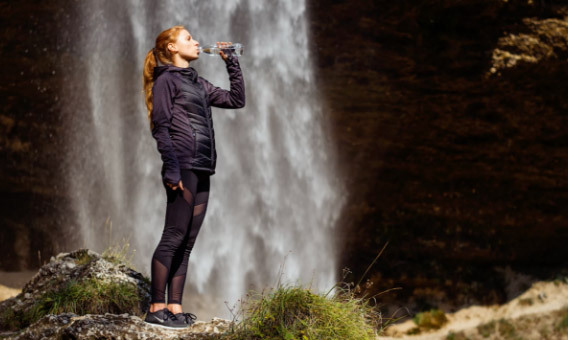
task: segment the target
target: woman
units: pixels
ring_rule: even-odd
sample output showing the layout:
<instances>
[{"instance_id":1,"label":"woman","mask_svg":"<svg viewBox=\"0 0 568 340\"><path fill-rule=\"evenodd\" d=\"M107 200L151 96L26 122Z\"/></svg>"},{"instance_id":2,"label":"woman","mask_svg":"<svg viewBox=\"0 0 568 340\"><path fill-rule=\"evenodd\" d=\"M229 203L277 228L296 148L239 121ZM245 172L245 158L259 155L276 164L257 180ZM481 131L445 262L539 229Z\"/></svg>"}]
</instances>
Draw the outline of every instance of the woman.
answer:
<instances>
[{"instance_id":1,"label":"woman","mask_svg":"<svg viewBox=\"0 0 568 340\"><path fill-rule=\"evenodd\" d=\"M167 198L165 224L161 239L152 257L151 272L151 303L145 322L172 328L182 328L192 324L195 317L192 313L183 313L181 305L189 257L205 215L209 195L210 177L215 172L216 156L211 106L226 108L242 108L245 104L245 89L238 59L220 52L220 56L225 61L230 81L230 91L216 87L198 75L188 63L199 58L199 44L183 26L175 26L160 33L156 40L155 47L147 53L144 65L144 83L145 97L152 134L156 141L163 164L161 173ZM228 43L217 43L224 48Z\"/></svg>"}]
</instances>

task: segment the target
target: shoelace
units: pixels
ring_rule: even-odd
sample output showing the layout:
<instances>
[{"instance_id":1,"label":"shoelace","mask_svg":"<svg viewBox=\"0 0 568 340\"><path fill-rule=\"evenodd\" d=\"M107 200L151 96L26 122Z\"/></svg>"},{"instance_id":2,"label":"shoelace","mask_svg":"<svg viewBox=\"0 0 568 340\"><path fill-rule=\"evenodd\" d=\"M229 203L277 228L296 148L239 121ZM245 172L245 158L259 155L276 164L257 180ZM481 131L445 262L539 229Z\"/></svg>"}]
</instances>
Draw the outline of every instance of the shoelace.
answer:
<instances>
[{"instance_id":1,"label":"shoelace","mask_svg":"<svg viewBox=\"0 0 568 340\"><path fill-rule=\"evenodd\" d=\"M195 323L194 322L197 318L194 314L190 313L183 313L184 318L185 316L186 323L191 324Z\"/></svg>"},{"instance_id":2,"label":"shoelace","mask_svg":"<svg viewBox=\"0 0 568 340\"><path fill-rule=\"evenodd\" d=\"M164 320L168 320L169 319L173 320L177 320L176 316L168 309L166 307L164 314Z\"/></svg>"}]
</instances>

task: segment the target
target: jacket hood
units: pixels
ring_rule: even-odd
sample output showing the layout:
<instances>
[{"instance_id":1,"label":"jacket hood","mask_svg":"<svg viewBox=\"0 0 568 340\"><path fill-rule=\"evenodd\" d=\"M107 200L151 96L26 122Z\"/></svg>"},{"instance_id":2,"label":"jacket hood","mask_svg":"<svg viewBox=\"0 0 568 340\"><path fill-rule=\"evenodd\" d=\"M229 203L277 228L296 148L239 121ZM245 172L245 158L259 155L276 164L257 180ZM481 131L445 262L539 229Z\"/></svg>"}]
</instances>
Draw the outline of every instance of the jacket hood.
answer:
<instances>
[{"instance_id":1,"label":"jacket hood","mask_svg":"<svg viewBox=\"0 0 568 340\"><path fill-rule=\"evenodd\" d=\"M162 74L166 72L175 72L180 73L185 77L189 77L194 83L197 79L197 73L195 69L191 67L183 68L172 65L161 65L163 66L158 66L154 67L153 74L153 79L154 81Z\"/></svg>"}]
</instances>

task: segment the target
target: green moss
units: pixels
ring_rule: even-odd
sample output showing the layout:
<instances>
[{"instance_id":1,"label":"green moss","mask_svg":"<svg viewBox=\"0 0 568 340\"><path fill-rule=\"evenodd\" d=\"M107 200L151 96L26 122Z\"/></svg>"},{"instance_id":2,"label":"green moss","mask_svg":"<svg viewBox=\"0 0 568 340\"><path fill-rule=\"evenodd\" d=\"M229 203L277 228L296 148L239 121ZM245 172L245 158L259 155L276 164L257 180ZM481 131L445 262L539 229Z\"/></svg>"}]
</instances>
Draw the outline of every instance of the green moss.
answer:
<instances>
[{"instance_id":1,"label":"green moss","mask_svg":"<svg viewBox=\"0 0 568 340\"><path fill-rule=\"evenodd\" d=\"M5 330L15 330L19 329L19 326L22 315L15 312L12 308L7 308L1 312L0 315L0 329Z\"/></svg>"},{"instance_id":2,"label":"green moss","mask_svg":"<svg viewBox=\"0 0 568 340\"><path fill-rule=\"evenodd\" d=\"M89 263L94 259L86 252L87 251L83 252L76 258L75 259L75 263L78 265L84 265Z\"/></svg>"},{"instance_id":3,"label":"green moss","mask_svg":"<svg viewBox=\"0 0 568 340\"><path fill-rule=\"evenodd\" d=\"M421 333L420 328L416 327L414 327L410 329L405 333L408 335L416 335Z\"/></svg>"},{"instance_id":4,"label":"green moss","mask_svg":"<svg viewBox=\"0 0 568 340\"><path fill-rule=\"evenodd\" d=\"M519 305L524 306L532 306L534 303L532 298L524 298L519 300Z\"/></svg>"},{"instance_id":5,"label":"green moss","mask_svg":"<svg viewBox=\"0 0 568 340\"><path fill-rule=\"evenodd\" d=\"M565 309L563 312L563 317L562 315L561 320L557 327L557 328L559 331L568 332L568 309Z\"/></svg>"},{"instance_id":6,"label":"green moss","mask_svg":"<svg viewBox=\"0 0 568 340\"><path fill-rule=\"evenodd\" d=\"M446 335L446 340L469 340L470 338L466 336L463 332L453 333L455 332L449 332L447 336Z\"/></svg>"},{"instance_id":7,"label":"green moss","mask_svg":"<svg viewBox=\"0 0 568 340\"><path fill-rule=\"evenodd\" d=\"M448 320L444 312L438 309L432 309L429 311L416 314L413 320L417 326L421 329L426 330L438 329L448 322Z\"/></svg>"},{"instance_id":8,"label":"green moss","mask_svg":"<svg viewBox=\"0 0 568 340\"><path fill-rule=\"evenodd\" d=\"M477 326L477 330L482 337L487 338L496 331L496 323L493 321Z\"/></svg>"},{"instance_id":9,"label":"green moss","mask_svg":"<svg viewBox=\"0 0 568 340\"><path fill-rule=\"evenodd\" d=\"M548 339L550 334L550 330L545 327L543 327L538 330L540 331L538 331L541 336L542 339Z\"/></svg>"},{"instance_id":10,"label":"green moss","mask_svg":"<svg viewBox=\"0 0 568 340\"><path fill-rule=\"evenodd\" d=\"M234 330L226 335L225 339L237 340L248 339L254 340L259 339L274 340L278 339L301 340L334 339L351 339L368 340L375 339L379 319L371 306L365 300L356 298L350 292L341 292L332 298L313 293L307 289L299 287L285 287L281 286L267 294L252 294L249 300L244 302L241 311L244 317Z\"/></svg>"},{"instance_id":11,"label":"green moss","mask_svg":"<svg viewBox=\"0 0 568 340\"><path fill-rule=\"evenodd\" d=\"M498 323L499 334L506 339L510 339L514 337L516 335L516 331L514 325L508 321L503 319L500 319Z\"/></svg>"},{"instance_id":12,"label":"green moss","mask_svg":"<svg viewBox=\"0 0 568 340\"><path fill-rule=\"evenodd\" d=\"M69 312L81 315L90 314L119 313L141 314L139 307L140 302L136 286L130 283L126 283L104 282L93 278L80 282L71 280L63 287L56 291L50 291L41 296L30 308L20 313L16 313L11 311L5 311L0 317L0 328L10 330L16 330L24 328L28 326L42 317L48 314L58 314Z\"/></svg>"},{"instance_id":13,"label":"green moss","mask_svg":"<svg viewBox=\"0 0 568 340\"><path fill-rule=\"evenodd\" d=\"M149 287L151 284L151 279L148 277L144 275L143 274L142 279Z\"/></svg>"}]
</instances>

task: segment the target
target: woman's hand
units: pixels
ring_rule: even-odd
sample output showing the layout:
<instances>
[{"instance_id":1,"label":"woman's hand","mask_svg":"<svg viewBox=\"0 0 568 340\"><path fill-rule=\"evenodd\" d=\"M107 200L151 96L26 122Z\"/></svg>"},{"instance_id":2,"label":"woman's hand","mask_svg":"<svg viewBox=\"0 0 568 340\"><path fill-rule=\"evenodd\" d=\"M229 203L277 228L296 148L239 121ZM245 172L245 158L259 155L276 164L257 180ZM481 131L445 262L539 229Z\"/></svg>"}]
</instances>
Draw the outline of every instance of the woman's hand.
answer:
<instances>
[{"instance_id":1,"label":"woman's hand","mask_svg":"<svg viewBox=\"0 0 568 340\"><path fill-rule=\"evenodd\" d=\"M224 61L227 60L228 56L223 52L222 48L232 45L232 42L218 42L216 43L217 47L221 48L221 49L219 53L222 58Z\"/></svg>"},{"instance_id":2,"label":"woman's hand","mask_svg":"<svg viewBox=\"0 0 568 340\"><path fill-rule=\"evenodd\" d=\"M184 190L182 181L180 180L178 184L176 185L168 183L165 183L173 190L177 190L179 187L182 191Z\"/></svg>"}]
</instances>

